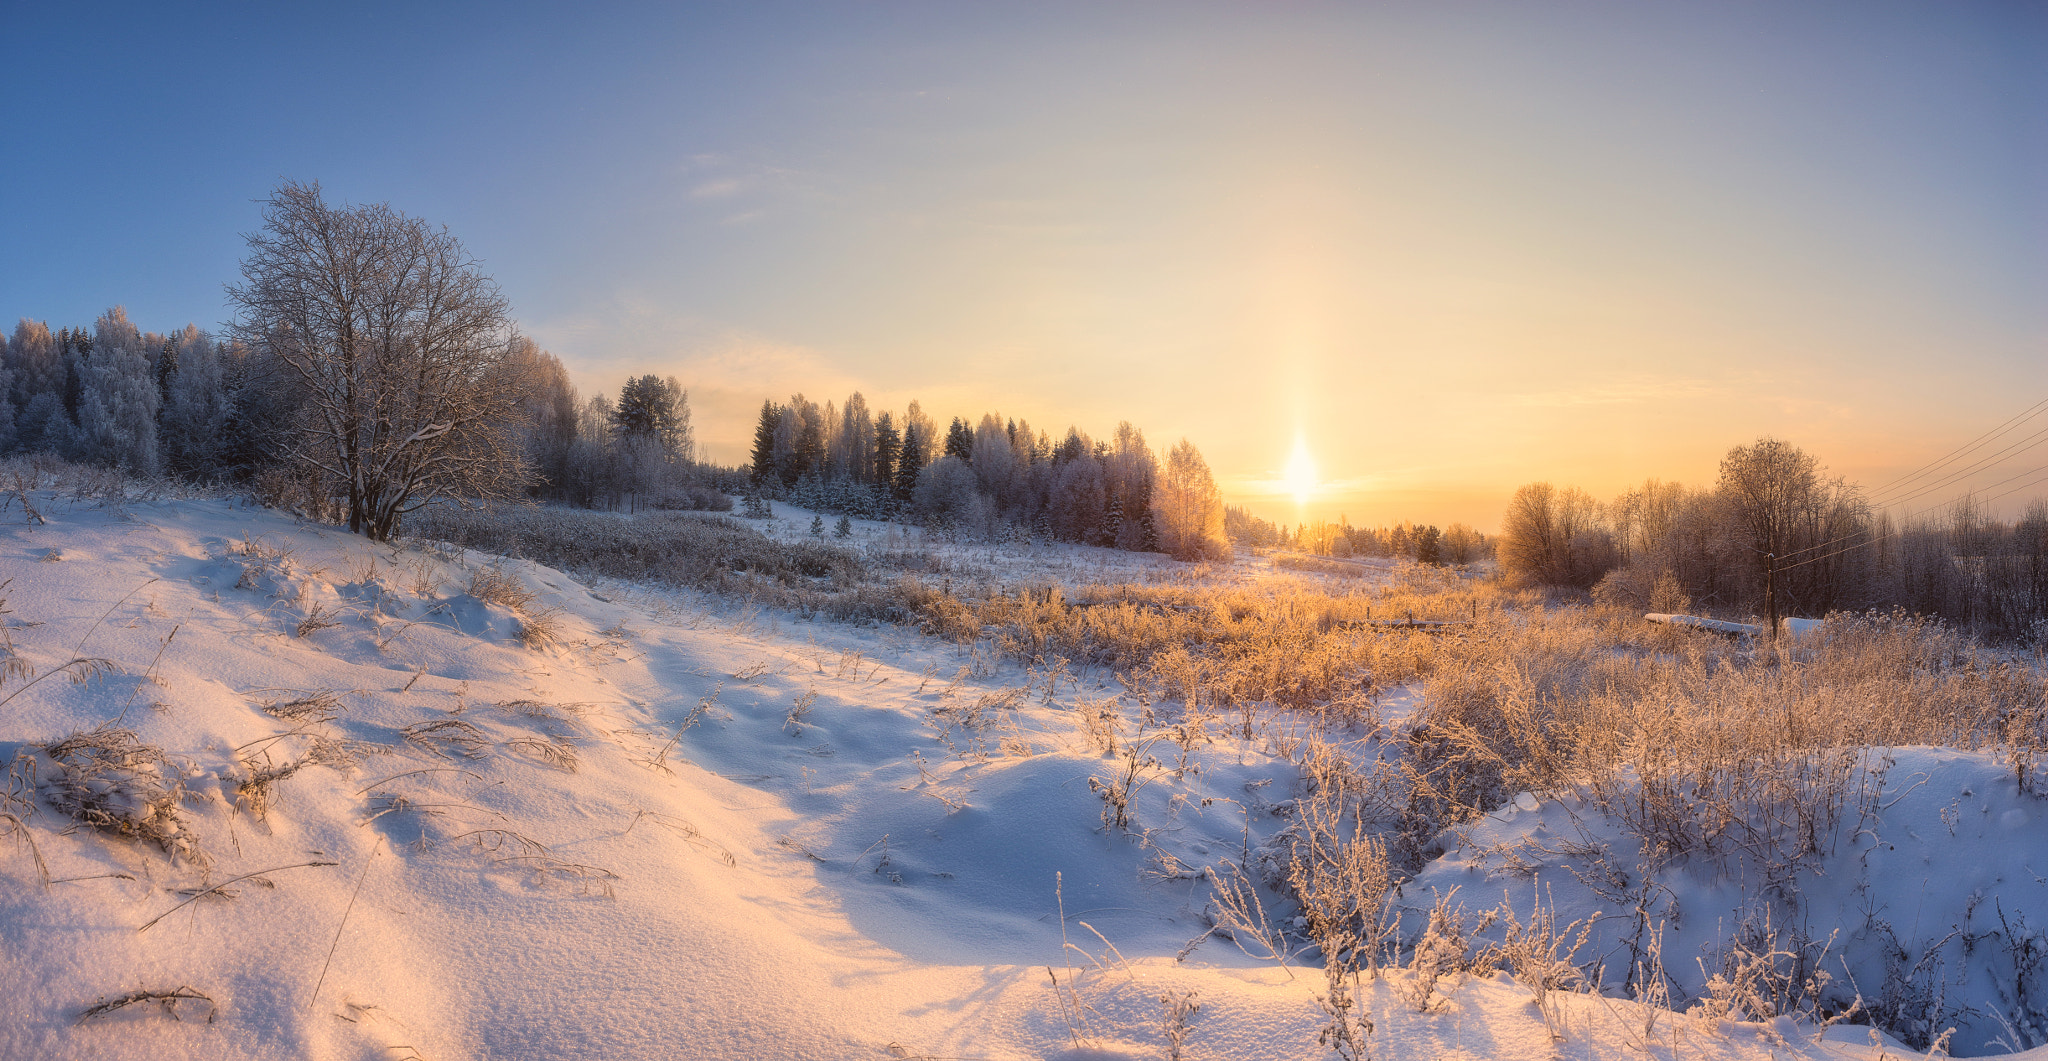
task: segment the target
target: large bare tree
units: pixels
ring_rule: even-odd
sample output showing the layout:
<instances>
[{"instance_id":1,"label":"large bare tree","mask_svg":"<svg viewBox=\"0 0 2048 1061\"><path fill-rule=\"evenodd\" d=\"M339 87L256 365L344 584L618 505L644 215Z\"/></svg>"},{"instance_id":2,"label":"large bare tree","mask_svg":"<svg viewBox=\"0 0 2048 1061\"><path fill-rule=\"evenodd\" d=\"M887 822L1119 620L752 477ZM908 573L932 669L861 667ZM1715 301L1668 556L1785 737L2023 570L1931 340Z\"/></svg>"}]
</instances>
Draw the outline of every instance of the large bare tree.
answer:
<instances>
[{"instance_id":1,"label":"large bare tree","mask_svg":"<svg viewBox=\"0 0 2048 1061\"><path fill-rule=\"evenodd\" d=\"M404 514L440 497L483 498L510 496L521 487L525 472L518 433L526 382L506 355L512 331L505 298L452 234L381 204L328 206L318 185L287 181L266 202L263 231L248 236L241 284L228 287L236 336L277 362L299 391L300 428L284 454L295 465L317 472L346 503L350 530L382 541L394 534Z\"/></svg>"},{"instance_id":2,"label":"large bare tree","mask_svg":"<svg viewBox=\"0 0 2048 1061\"><path fill-rule=\"evenodd\" d=\"M1731 448L1721 465L1718 490L1726 510L1729 549L1735 567L1748 569L1761 587L1763 610L1775 631L1777 619L1788 606L1819 614L1838 606L1856 558L1853 554L1868 538L1868 509L1860 494L1843 480L1823 477L1818 460L1787 442L1765 436L1752 445Z\"/></svg>"},{"instance_id":3,"label":"large bare tree","mask_svg":"<svg viewBox=\"0 0 2048 1061\"><path fill-rule=\"evenodd\" d=\"M1560 490L1548 482L1526 484L1517 491L1503 517L1497 540L1498 558L1503 574L1514 583L1589 587L1611 566L1606 555L1611 549L1599 523L1598 504L1581 489L1570 487Z\"/></svg>"}]
</instances>

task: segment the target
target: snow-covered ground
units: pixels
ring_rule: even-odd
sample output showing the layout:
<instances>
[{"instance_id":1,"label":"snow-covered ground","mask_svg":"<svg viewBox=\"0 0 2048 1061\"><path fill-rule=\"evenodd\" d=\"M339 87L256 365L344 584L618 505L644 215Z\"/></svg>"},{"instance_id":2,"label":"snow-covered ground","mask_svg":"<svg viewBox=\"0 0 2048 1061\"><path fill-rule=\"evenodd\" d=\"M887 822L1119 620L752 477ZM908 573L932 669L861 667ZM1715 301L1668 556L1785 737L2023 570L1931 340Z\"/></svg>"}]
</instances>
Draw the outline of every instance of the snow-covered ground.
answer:
<instances>
[{"instance_id":1,"label":"snow-covered ground","mask_svg":"<svg viewBox=\"0 0 2048 1061\"><path fill-rule=\"evenodd\" d=\"M1305 1058L1326 1055L1323 972L1311 962L1279 963L1208 934L1206 867L1237 863L1281 828L1302 778L1273 741L1176 732L1169 704L1147 730L1122 703L1120 729L1087 724L1123 691L1105 674L1047 676L891 627L812 622L646 587L582 584L552 569L442 548L385 546L226 501L98 506L43 500L45 522L0 528L0 575L12 652L0 690L0 762L13 762L12 795L0 815L0 1057L191 1058ZM1651 1012L1631 1001L1567 993L1549 1018L1507 974L1447 981L1427 1014L1399 972L1359 986L1371 1055L1384 1058L1872 1058L1912 1053L1862 1027L1735 1023ZM1829 901L1889 918L1985 918L1986 898L2040 910L2038 809L1971 756L1902 754L1882 826L1848 836ZM1411 906L1434 884L1472 895L1531 891L1527 868L1502 878L1501 859L1581 826L1564 802L1531 798L1482 825L1406 890ZM985 565L1088 578L1084 552L986 549ZM1600 898L1538 868L1544 903L1575 919ZM1130 825L1117 827L1098 792L1136 769ZM1700 883L1687 910L1740 901L1741 880ZM890 549L888 525L861 524L862 548ZM1184 578L1162 560L1117 562Z\"/></svg>"}]
</instances>

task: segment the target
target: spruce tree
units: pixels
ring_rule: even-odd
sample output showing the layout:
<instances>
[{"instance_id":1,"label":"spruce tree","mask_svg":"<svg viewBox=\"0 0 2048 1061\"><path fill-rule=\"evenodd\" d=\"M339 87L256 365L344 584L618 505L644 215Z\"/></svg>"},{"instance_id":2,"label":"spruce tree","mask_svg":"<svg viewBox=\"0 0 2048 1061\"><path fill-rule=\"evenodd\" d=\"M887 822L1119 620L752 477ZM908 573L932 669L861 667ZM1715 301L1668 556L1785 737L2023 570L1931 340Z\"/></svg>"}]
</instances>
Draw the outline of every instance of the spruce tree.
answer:
<instances>
[{"instance_id":1,"label":"spruce tree","mask_svg":"<svg viewBox=\"0 0 2048 1061\"><path fill-rule=\"evenodd\" d=\"M172 382L179 368L178 352L176 339L166 338L162 345L155 368L155 377L161 403L168 404Z\"/></svg>"},{"instance_id":2,"label":"spruce tree","mask_svg":"<svg viewBox=\"0 0 2048 1061\"><path fill-rule=\"evenodd\" d=\"M757 486L775 473L774 451L776 434L781 415L779 410L771 400L764 400L751 451L751 479Z\"/></svg>"},{"instance_id":3,"label":"spruce tree","mask_svg":"<svg viewBox=\"0 0 2048 1061\"><path fill-rule=\"evenodd\" d=\"M84 392L84 373L85 361L91 356L91 338L81 330L61 329L59 333L59 346L64 364L65 379L63 390L64 412L75 422Z\"/></svg>"},{"instance_id":4,"label":"spruce tree","mask_svg":"<svg viewBox=\"0 0 2048 1061\"><path fill-rule=\"evenodd\" d=\"M902 442L889 412L883 412L875 422L873 456L875 482L881 486L884 494L893 488L898 460L902 450Z\"/></svg>"},{"instance_id":5,"label":"spruce tree","mask_svg":"<svg viewBox=\"0 0 2048 1061\"><path fill-rule=\"evenodd\" d=\"M923 465L923 457L926 447L922 429L915 421L906 424L903 446L898 461L894 486L895 497L900 502L906 503L911 500Z\"/></svg>"},{"instance_id":6,"label":"spruce tree","mask_svg":"<svg viewBox=\"0 0 2048 1061\"><path fill-rule=\"evenodd\" d=\"M815 404L806 403L801 406L792 404L790 414L800 417L800 425L795 437L788 468L783 473L785 483L791 485L811 474L823 475L825 462L824 416Z\"/></svg>"},{"instance_id":7,"label":"spruce tree","mask_svg":"<svg viewBox=\"0 0 2048 1061\"><path fill-rule=\"evenodd\" d=\"M950 425L944 445L944 455L956 457L967 463L972 463L972 452L974 444L974 431L962 418L955 417Z\"/></svg>"}]
</instances>

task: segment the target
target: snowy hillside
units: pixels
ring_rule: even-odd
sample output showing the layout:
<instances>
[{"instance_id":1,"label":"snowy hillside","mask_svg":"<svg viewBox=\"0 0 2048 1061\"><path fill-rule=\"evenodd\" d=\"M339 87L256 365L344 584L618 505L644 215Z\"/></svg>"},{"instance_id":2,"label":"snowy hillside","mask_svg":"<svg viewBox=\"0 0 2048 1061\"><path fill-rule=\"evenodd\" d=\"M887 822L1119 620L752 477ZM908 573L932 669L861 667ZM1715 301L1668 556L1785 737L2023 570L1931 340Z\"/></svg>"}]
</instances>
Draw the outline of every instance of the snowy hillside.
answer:
<instances>
[{"instance_id":1,"label":"snowy hillside","mask_svg":"<svg viewBox=\"0 0 2048 1061\"><path fill-rule=\"evenodd\" d=\"M41 497L41 517L0 531L9 654L0 699L0 761L13 764L0 830L0 1057L133 1058L1303 1058L1329 1055L1327 985L1318 961L1212 932L1215 883L1285 828L1303 780L1276 730L1245 738L1178 727L1168 704L1148 729L1109 673L1030 670L899 627L818 622L678 592L578 582L557 570L448 548L384 546L226 501L96 504ZM1432 993L1400 969L1361 983L1352 1019L1373 1057L1878 1058L1869 1029L1659 1015L1631 1000L1554 993L1547 1011L1508 973L1444 978ZM1881 804L1887 825L1842 837L1840 865L1864 870L1816 882L1842 907L1979 924L1991 908L2042 910L2039 810L1979 758L1928 752L1899 758ZM1502 859L1583 827L1562 802L1531 799L1484 824L1406 890L1458 883L1477 909L1542 882L1545 905L1572 921L1603 900L1565 875L1499 872ZM1704 882L1682 896L1690 909L1739 903L1751 880Z\"/></svg>"}]
</instances>

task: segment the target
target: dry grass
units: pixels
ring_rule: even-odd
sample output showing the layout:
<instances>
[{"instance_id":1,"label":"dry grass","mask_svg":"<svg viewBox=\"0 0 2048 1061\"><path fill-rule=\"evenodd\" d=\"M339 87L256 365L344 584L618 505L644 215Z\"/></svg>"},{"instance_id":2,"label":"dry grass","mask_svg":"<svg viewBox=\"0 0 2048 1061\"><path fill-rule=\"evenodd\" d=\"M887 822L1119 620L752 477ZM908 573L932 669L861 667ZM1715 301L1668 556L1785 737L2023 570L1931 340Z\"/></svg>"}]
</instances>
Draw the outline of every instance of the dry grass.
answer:
<instances>
[{"instance_id":1,"label":"dry grass","mask_svg":"<svg viewBox=\"0 0 2048 1061\"><path fill-rule=\"evenodd\" d=\"M7 789L0 792L0 825L19 845L27 848L40 878L46 886L51 882L48 866L27 823L37 810L34 796L37 759L25 752L18 752L9 766Z\"/></svg>"},{"instance_id":2,"label":"dry grass","mask_svg":"<svg viewBox=\"0 0 2048 1061\"><path fill-rule=\"evenodd\" d=\"M323 690L258 700L258 706L263 712L274 717L300 724L323 723L331 721L339 715L342 705L339 693ZM261 690L265 692L295 692L291 690Z\"/></svg>"},{"instance_id":3,"label":"dry grass","mask_svg":"<svg viewBox=\"0 0 2048 1061\"><path fill-rule=\"evenodd\" d=\"M173 989L136 991L110 999L105 998L81 1012L75 1023L81 1025L92 1020L104 1018L129 1006L145 1003L155 1003L161 1012L175 1020L183 1020L178 1016L177 1003L181 1001L204 1001L208 1007L206 1022L210 1024L214 1021L218 1007L211 997L188 986L181 986Z\"/></svg>"},{"instance_id":4,"label":"dry grass","mask_svg":"<svg viewBox=\"0 0 2048 1061\"><path fill-rule=\"evenodd\" d=\"M472 759L482 757L490 742L476 726L457 718L444 718L417 723L404 727L399 731L403 739L435 755L445 758L459 756Z\"/></svg>"},{"instance_id":5,"label":"dry grass","mask_svg":"<svg viewBox=\"0 0 2048 1061\"><path fill-rule=\"evenodd\" d=\"M488 604L501 606L517 612L523 612L536 600L536 594L526 588L513 573L506 570L499 563L476 570L472 573L467 592L475 598Z\"/></svg>"},{"instance_id":6,"label":"dry grass","mask_svg":"<svg viewBox=\"0 0 2048 1061\"><path fill-rule=\"evenodd\" d=\"M778 544L747 525L725 517L679 513L643 513L634 517L572 509L509 506L477 511L435 505L407 517L406 533L508 556L525 556L572 572L709 590L770 605L829 614L834 617L902 618L902 603L885 587L873 583L860 559L848 549L811 541Z\"/></svg>"},{"instance_id":7,"label":"dry grass","mask_svg":"<svg viewBox=\"0 0 2048 1061\"><path fill-rule=\"evenodd\" d=\"M157 747L142 743L133 731L106 724L91 730L79 732L40 748L51 766L40 782L44 800L58 812L102 833L151 844L175 859L204 864L204 858L180 811L183 783L164 778L165 755Z\"/></svg>"}]
</instances>

